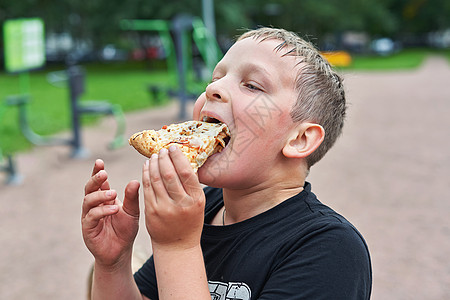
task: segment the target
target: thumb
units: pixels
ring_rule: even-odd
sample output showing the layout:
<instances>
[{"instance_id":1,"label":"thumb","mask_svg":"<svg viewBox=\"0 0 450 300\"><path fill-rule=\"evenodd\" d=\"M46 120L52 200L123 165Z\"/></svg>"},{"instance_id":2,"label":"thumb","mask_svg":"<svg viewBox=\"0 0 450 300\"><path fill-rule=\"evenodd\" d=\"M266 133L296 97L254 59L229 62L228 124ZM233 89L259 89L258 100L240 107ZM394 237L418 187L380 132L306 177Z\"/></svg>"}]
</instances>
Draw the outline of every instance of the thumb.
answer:
<instances>
[{"instance_id":1,"label":"thumb","mask_svg":"<svg viewBox=\"0 0 450 300\"><path fill-rule=\"evenodd\" d=\"M128 214L132 216L139 217L139 190L140 184L138 181L134 180L128 183L125 189L125 194L123 202L123 210Z\"/></svg>"}]
</instances>

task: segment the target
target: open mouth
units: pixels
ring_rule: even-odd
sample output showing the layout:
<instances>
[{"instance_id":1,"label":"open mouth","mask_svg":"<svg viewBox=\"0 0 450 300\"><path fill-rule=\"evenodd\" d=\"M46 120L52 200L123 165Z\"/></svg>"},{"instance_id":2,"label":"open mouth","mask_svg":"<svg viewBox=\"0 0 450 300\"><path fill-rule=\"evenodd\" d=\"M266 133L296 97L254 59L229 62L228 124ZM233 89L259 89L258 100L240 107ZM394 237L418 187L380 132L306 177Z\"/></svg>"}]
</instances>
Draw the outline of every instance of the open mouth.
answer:
<instances>
[{"instance_id":1,"label":"open mouth","mask_svg":"<svg viewBox=\"0 0 450 300\"><path fill-rule=\"evenodd\" d=\"M224 138L223 139L225 145L224 148L228 145L231 139L231 138L229 135Z\"/></svg>"},{"instance_id":2,"label":"open mouth","mask_svg":"<svg viewBox=\"0 0 450 300\"><path fill-rule=\"evenodd\" d=\"M221 152L223 148L225 148L229 143L231 139L230 131L228 127L227 127L219 134L218 139L220 142L219 143L219 148L217 152ZM226 125L225 123L215 118L207 116L204 116L202 119L203 122L205 122L217 124L222 124Z\"/></svg>"},{"instance_id":3,"label":"open mouth","mask_svg":"<svg viewBox=\"0 0 450 300\"><path fill-rule=\"evenodd\" d=\"M204 116L202 120L203 122L214 123L224 123L219 120L208 116Z\"/></svg>"}]
</instances>

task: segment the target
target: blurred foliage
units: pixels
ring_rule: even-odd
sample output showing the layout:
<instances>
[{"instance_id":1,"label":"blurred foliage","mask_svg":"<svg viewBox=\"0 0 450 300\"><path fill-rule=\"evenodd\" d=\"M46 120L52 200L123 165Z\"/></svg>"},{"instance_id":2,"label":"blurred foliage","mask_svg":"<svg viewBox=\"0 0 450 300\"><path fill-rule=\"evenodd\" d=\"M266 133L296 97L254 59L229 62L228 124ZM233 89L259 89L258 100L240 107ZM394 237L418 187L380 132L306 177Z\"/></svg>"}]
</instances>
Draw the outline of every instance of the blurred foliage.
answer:
<instances>
[{"instance_id":1,"label":"blurred foliage","mask_svg":"<svg viewBox=\"0 0 450 300\"><path fill-rule=\"evenodd\" d=\"M387 36L394 37L407 34L420 35L427 32L448 28L450 24L450 1L435 0L304 0L228 0L226 1L214 1L217 33L234 37L243 28L250 28L260 25L280 27L320 38L326 34L338 34L346 30L363 31L373 36ZM115 42L120 34L119 21L123 19L170 19L181 12L201 16L202 12L202 0L175 0L171 1L149 0L92 0L88 1L70 0L24 0L18 1L0 0L0 23L6 19L21 17L42 17L46 24L47 32L70 32L75 38L92 40L98 45Z\"/></svg>"},{"instance_id":2,"label":"blurred foliage","mask_svg":"<svg viewBox=\"0 0 450 300\"><path fill-rule=\"evenodd\" d=\"M320 37L326 34L334 34L349 30L366 32L373 36L387 36L394 37L405 34L418 35L450 27L450 1L434 0L348 0L344 1L336 0L303 0L299 1L289 0L281 0L277 1L269 0L258 1L254 0L252 9L248 11L256 24L271 25L305 33L316 37ZM247 3L251 1L243 1Z\"/></svg>"}]
</instances>

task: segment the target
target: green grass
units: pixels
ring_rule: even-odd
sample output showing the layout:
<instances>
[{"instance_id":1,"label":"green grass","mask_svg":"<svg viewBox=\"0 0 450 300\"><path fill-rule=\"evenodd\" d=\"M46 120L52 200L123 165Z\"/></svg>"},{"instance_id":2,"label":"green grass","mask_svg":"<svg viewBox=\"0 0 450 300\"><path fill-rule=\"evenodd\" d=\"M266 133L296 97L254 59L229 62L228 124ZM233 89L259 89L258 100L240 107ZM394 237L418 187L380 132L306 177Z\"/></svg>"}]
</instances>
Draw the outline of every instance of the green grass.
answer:
<instances>
[{"instance_id":1,"label":"green grass","mask_svg":"<svg viewBox=\"0 0 450 300\"><path fill-rule=\"evenodd\" d=\"M164 71L150 71L143 63L90 64L83 66L86 70L86 92L82 95L82 100L107 100L112 103L120 104L125 112L165 104L167 99L160 103L152 99L147 89L149 84L168 86L176 79ZM30 77L30 89L31 101L28 106L29 123L34 131L42 135L49 135L66 130L71 126L70 120L69 93L67 87L56 87L48 82L47 77L48 73L57 69L53 66L43 71L31 72ZM21 134L18 123L18 108L4 105L7 95L20 94L20 79L18 75L0 73L0 147L5 154L31 149L32 145ZM93 122L92 118L83 118L83 124Z\"/></svg>"},{"instance_id":2,"label":"green grass","mask_svg":"<svg viewBox=\"0 0 450 300\"><path fill-rule=\"evenodd\" d=\"M352 55L352 64L348 67L338 68L345 70L370 71L378 71L401 70L413 69L419 67L427 56L432 55L440 55L445 57L450 62L450 49L442 49L438 50L432 49L406 49L395 54L386 56L366 55Z\"/></svg>"},{"instance_id":3,"label":"green grass","mask_svg":"<svg viewBox=\"0 0 450 300\"><path fill-rule=\"evenodd\" d=\"M450 49L441 49L439 50L435 50L431 53L444 56L448 61L450 64Z\"/></svg>"},{"instance_id":4,"label":"green grass","mask_svg":"<svg viewBox=\"0 0 450 300\"><path fill-rule=\"evenodd\" d=\"M429 51L420 49L408 49L392 55L386 56L364 55L354 55L352 58L352 62L351 66L341 69L362 70L387 70L410 69L417 68L430 53Z\"/></svg>"}]
</instances>

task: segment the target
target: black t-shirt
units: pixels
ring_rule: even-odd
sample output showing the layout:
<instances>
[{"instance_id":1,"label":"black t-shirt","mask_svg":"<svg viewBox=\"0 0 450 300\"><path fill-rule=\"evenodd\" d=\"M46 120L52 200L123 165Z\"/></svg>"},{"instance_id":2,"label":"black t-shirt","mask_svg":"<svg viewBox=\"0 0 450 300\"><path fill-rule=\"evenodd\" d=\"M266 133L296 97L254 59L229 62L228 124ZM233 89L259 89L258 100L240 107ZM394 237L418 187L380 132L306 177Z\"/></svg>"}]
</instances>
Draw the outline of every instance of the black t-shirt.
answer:
<instances>
[{"instance_id":1,"label":"black t-shirt","mask_svg":"<svg viewBox=\"0 0 450 300\"><path fill-rule=\"evenodd\" d=\"M208 225L223 206L222 189L206 188L205 192L207 200L205 210L205 221L201 241L209 287L213 300L243 299L241 300L266 299L276 300L281 299L370 299L372 278L370 257L366 243L360 233L343 217L321 203L311 191L311 185L307 182L302 192L265 212L242 222L226 226ZM158 299L156 279L152 256L135 275L135 279L142 294L153 300ZM192 290L185 293L196 293Z\"/></svg>"}]
</instances>

